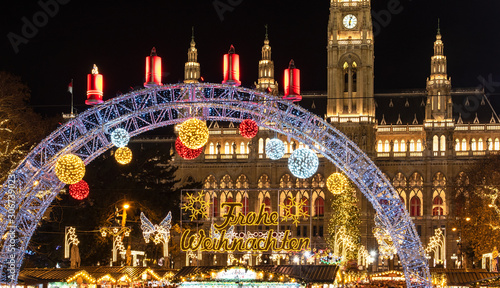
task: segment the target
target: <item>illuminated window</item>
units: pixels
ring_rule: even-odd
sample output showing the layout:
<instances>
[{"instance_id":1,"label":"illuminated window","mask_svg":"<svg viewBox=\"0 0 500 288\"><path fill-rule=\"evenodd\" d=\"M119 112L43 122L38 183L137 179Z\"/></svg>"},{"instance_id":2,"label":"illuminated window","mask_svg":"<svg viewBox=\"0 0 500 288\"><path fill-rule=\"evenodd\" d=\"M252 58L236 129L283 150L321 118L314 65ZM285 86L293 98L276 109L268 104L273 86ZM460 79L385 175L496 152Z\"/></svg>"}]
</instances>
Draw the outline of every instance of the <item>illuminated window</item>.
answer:
<instances>
[{"instance_id":1,"label":"illuminated window","mask_svg":"<svg viewBox=\"0 0 500 288\"><path fill-rule=\"evenodd\" d=\"M432 209L433 216L440 216L444 215L444 209L442 208L443 204L443 200L440 196L436 196L433 201L433 211Z\"/></svg>"},{"instance_id":2,"label":"illuminated window","mask_svg":"<svg viewBox=\"0 0 500 288\"><path fill-rule=\"evenodd\" d=\"M229 142L226 142L225 145L225 154L230 154L230 148L231 150Z\"/></svg>"},{"instance_id":3,"label":"illuminated window","mask_svg":"<svg viewBox=\"0 0 500 288\"><path fill-rule=\"evenodd\" d=\"M213 217L219 217L219 205L218 198L214 197L212 200L211 209L210 213L212 216Z\"/></svg>"},{"instance_id":4,"label":"illuminated window","mask_svg":"<svg viewBox=\"0 0 500 288\"><path fill-rule=\"evenodd\" d=\"M383 152L383 144L381 140L378 141L377 151L379 152Z\"/></svg>"},{"instance_id":5,"label":"illuminated window","mask_svg":"<svg viewBox=\"0 0 500 288\"><path fill-rule=\"evenodd\" d=\"M390 152L390 144L388 140L385 140L384 147L384 151L386 152Z\"/></svg>"},{"instance_id":6,"label":"illuminated window","mask_svg":"<svg viewBox=\"0 0 500 288\"><path fill-rule=\"evenodd\" d=\"M444 152L445 150L446 152L446 137L443 135L442 134L440 141L440 151Z\"/></svg>"},{"instance_id":7,"label":"illuminated window","mask_svg":"<svg viewBox=\"0 0 500 288\"><path fill-rule=\"evenodd\" d=\"M242 213L245 215L247 215L249 210L249 202L248 195L244 195L246 196L244 197L242 203L243 205L242 209Z\"/></svg>"},{"instance_id":8,"label":"illuminated window","mask_svg":"<svg viewBox=\"0 0 500 288\"><path fill-rule=\"evenodd\" d=\"M433 203L432 210L433 216L440 216L445 214L446 210L445 201L446 197L445 192L447 182L446 178L444 174L440 172L438 172L433 178L433 183L432 181L433 189Z\"/></svg>"},{"instance_id":9,"label":"illuminated window","mask_svg":"<svg viewBox=\"0 0 500 288\"><path fill-rule=\"evenodd\" d=\"M421 206L421 201L419 197L415 196L414 195L411 199L410 204L410 216L414 217L419 216L420 216Z\"/></svg>"},{"instance_id":10,"label":"illuminated window","mask_svg":"<svg viewBox=\"0 0 500 288\"><path fill-rule=\"evenodd\" d=\"M433 140L433 151L435 152L439 151L439 137L436 135L434 135Z\"/></svg>"},{"instance_id":11,"label":"illuminated window","mask_svg":"<svg viewBox=\"0 0 500 288\"><path fill-rule=\"evenodd\" d=\"M400 141L396 140L394 142L394 149L393 147L394 152L399 152L399 142Z\"/></svg>"},{"instance_id":12,"label":"illuminated window","mask_svg":"<svg viewBox=\"0 0 500 288\"><path fill-rule=\"evenodd\" d=\"M415 142L412 138L410 141L410 152L415 152Z\"/></svg>"},{"instance_id":13,"label":"illuminated window","mask_svg":"<svg viewBox=\"0 0 500 288\"><path fill-rule=\"evenodd\" d=\"M461 140L457 139L454 141L456 142L455 147L455 151L460 151L460 141Z\"/></svg>"},{"instance_id":14,"label":"illuminated window","mask_svg":"<svg viewBox=\"0 0 500 288\"><path fill-rule=\"evenodd\" d=\"M215 153L215 147L214 143L211 142L209 146L209 153L210 155L214 155Z\"/></svg>"},{"instance_id":15,"label":"illuminated window","mask_svg":"<svg viewBox=\"0 0 500 288\"><path fill-rule=\"evenodd\" d=\"M302 211L308 215L309 215L309 199L305 196L303 196L301 202L304 203L302 207Z\"/></svg>"},{"instance_id":16,"label":"illuminated window","mask_svg":"<svg viewBox=\"0 0 500 288\"><path fill-rule=\"evenodd\" d=\"M405 140L401 140L401 152L406 152L406 144Z\"/></svg>"},{"instance_id":17,"label":"illuminated window","mask_svg":"<svg viewBox=\"0 0 500 288\"><path fill-rule=\"evenodd\" d=\"M491 151L493 150L493 140L494 139L490 138L488 140L488 150Z\"/></svg>"},{"instance_id":18,"label":"illuminated window","mask_svg":"<svg viewBox=\"0 0 500 288\"><path fill-rule=\"evenodd\" d=\"M285 151L286 154L289 154L290 153L289 148L288 142L286 141L284 141Z\"/></svg>"},{"instance_id":19,"label":"illuminated window","mask_svg":"<svg viewBox=\"0 0 500 288\"><path fill-rule=\"evenodd\" d=\"M241 142L240 147L240 154L246 154L246 146L244 142Z\"/></svg>"},{"instance_id":20,"label":"illuminated window","mask_svg":"<svg viewBox=\"0 0 500 288\"><path fill-rule=\"evenodd\" d=\"M417 152L422 152L422 142L419 138L417 141L416 148Z\"/></svg>"},{"instance_id":21,"label":"illuminated window","mask_svg":"<svg viewBox=\"0 0 500 288\"><path fill-rule=\"evenodd\" d=\"M483 140L481 137L478 141L478 151L483 151L484 149Z\"/></svg>"},{"instance_id":22,"label":"illuminated window","mask_svg":"<svg viewBox=\"0 0 500 288\"><path fill-rule=\"evenodd\" d=\"M406 208L406 196L407 184L407 180L403 173L397 173L393 179L392 181L393 185L397 192L399 194L402 201Z\"/></svg>"},{"instance_id":23,"label":"illuminated window","mask_svg":"<svg viewBox=\"0 0 500 288\"><path fill-rule=\"evenodd\" d=\"M500 149L500 142L499 138L496 138L495 141L494 145L494 149L495 151L499 151Z\"/></svg>"},{"instance_id":24,"label":"illuminated window","mask_svg":"<svg viewBox=\"0 0 500 288\"><path fill-rule=\"evenodd\" d=\"M477 150L477 146L476 139L472 139L471 144L471 149L472 151L476 151Z\"/></svg>"},{"instance_id":25,"label":"illuminated window","mask_svg":"<svg viewBox=\"0 0 500 288\"><path fill-rule=\"evenodd\" d=\"M324 199L321 197L317 197L315 203L315 216L322 217L320 216L324 216Z\"/></svg>"},{"instance_id":26,"label":"illuminated window","mask_svg":"<svg viewBox=\"0 0 500 288\"><path fill-rule=\"evenodd\" d=\"M259 139L259 145L258 143L259 149L258 147L259 154L263 154L264 152L264 139L262 138Z\"/></svg>"},{"instance_id":27,"label":"illuminated window","mask_svg":"<svg viewBox=\"0 0 500 288\"><path fill-rule=\"evenodd\" d=\"M467 151L467 143L466 139L462 139L462 151Z\"/></svg>"}]
</instances>

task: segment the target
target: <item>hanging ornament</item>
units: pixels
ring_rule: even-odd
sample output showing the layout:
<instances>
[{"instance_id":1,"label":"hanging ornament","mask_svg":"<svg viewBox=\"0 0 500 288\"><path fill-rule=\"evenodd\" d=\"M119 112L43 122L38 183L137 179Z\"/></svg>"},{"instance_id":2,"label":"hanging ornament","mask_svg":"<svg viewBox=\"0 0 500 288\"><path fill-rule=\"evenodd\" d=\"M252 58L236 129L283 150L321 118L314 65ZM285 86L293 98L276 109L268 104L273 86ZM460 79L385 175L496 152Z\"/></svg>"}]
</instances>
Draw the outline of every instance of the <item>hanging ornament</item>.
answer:
<instances>
[{"instance_id":1,"label":"hanging ornament","mask_svg":"<svg viewBox=\"0 0 500 288\"><path fill-rule=\"evenodd\" d=\"M267 143L265 147L265 151L267 156L272 160L278 160L282 158L285 154L285 147L284 143L280 139L274 138Z\"/></svg>"},{"instance_id":2,"label":"hanging ornament","mask_svg":"<svg viewBox=\"0 0 500 288\"><path fill-rule=\"evenodd\" d=\"M121 128L118 128L114 130L111 135L111 141L113 144L115 146L119 148L125 147L129 142L130 138L129 134L125 129Z\"/></svg>"},{"instance_id":3,"label":"hanging ornament","mask_svg":"<svg viewBox=\"0 0 500 288\"><path fill-rule=\"evenodd\" d=\"M78 182L78 183L70 185L69 188L69 193L74 199L78 200L82 200L86 198L89 194L89 187L87 183L83 180L82 180Z\"/></svg>"},{"instance_id":4,"label":"hanging ornament","mask_svg":"<svg viewBox=\"0 0 500 288\"><path fill-rule=\"evenodd\" d=\"M179 134L179 138L186 147L192 149L198 149L203 147L207 143L209 136L209 130L205 122L195 118L193 118L185 121L180 127Z\"/></svg>"},{"instance_id":5,"label":"hanging ornament","mask_svg":"<svg viewBox=\"0 0 500 288\"><path fill-rule=\"evenodd\" d=\"M202 154L204 148L203 147L198 149L191 149L185 146L179 138L177 138L175 144L175 148L179 156L187 160L192 160L196 158Z\"/></svg>"},{"instance_id":6,"label":"hanging ornament","mask_svg":"<svg viewBox=\"0 0 500 288\"><path fill-rule=\"evenodd\" d=\"M247 119L243 121L242 121L239 127L239 129L241 136L242 136L249 139L254 138L258 133L259 128L258 127L257 123L253 120L251 119Z\"/></svg>"},{"instance_id":7,"label":"hanging ornament","mask_svg":"<svg viewBox=\"0 0 500 288\"><path fill-rule=\"evenodd\" d=\"M73 154L69 154L62 156L57 160L55 168L55 172L60 181L66 184L74 184L82 180L85 174L85 165L83 161L77 156Z\"/></svg>"},{"instance_id":8,"label":"hanging ornament","mask_svg":"<svg viewBox=\"0 0 500 288\"><path fill-rule=\"evenodd\" d=\"M288 165L289 169L294 176L301 179L305 179L313 176L316 172L318 168L319 164L319 160L316 154L311 150L307 148L301 148L294 151L291 155L288 160Z\"/></svg>"},{"instance_id":9,"label":"hanging ornament","mask_svg":"<svg viewBox=\"0 0 500 288\"><path fill-rule=\"evenodd\" d=\"M332 194L337 195L349 189L350 184L348 179L344 174L336 172L336 173L331 174L327 179L327 183L326 184L328 189Z\"/></svg>"},{"instance_id":10,"label":"hanging ornament","mask_svg":"<svg viewBox=\"0 0 500 288\"><path fill-rule=\"evenodd\" d=\"M114 156L116 160L119 164L125 165L130 163L132 159L132 151L127 147L121 147L116 150Z\"/></svg>"}]
</instances>

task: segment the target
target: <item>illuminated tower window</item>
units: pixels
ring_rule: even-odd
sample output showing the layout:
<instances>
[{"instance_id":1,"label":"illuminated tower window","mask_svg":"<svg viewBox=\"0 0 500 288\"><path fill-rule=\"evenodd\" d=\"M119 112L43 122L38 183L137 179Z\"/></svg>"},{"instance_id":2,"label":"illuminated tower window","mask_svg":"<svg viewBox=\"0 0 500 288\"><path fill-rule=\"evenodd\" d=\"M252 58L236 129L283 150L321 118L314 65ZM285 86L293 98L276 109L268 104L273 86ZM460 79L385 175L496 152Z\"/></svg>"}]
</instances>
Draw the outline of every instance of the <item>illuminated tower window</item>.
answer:
<instances>
[{"instance_id":1,"label":"illuminated tower window","mask_svg":"<svg viewBox=\"0 0 500 288\"><path fill-rule=\"evenodd\" d=\"M446 137L443 135L442 134L440 141L440 151L444 152L445 150L446 152Z\"/></svg>"},{"instance_id":2,"label":"illuminated tower window","mask_svg":"<svg viewBox=\"0 0 500 288\"><path fill-rule=\"evenodd\" d=\"M499 138L496 138L495 141L494 145L494 149L495 151L499 151L500 149L500 142Z\"/></svg>"},{"instance_id":3,"label":"illuminated tower window","mask_svg":"<svg viewBox=\"0 0 500 288\"><path fill-rule=\"evenodd\" d=\"M393 147L394 151L395 152L399 152L399 142L400 141L396 140L394 142L394 149Z\"/></svg>"},{"instance_id":4,"label":"illuminated tower window","mask_svg":"<svg viewBox=\"0 0 500 288\"><path fill-rule=\"evenodd\" d=\"M476 139L472 139L471 144L471 150L473 151L477 151L477 144Z\"/></svg>"},{"instance_id":5,"label":"illuminated tower window","mask_svg":"<svg viewBox=\"0 0 500 288\"><path fill-rule=\"evenodd\" d=\"M462 151L467 151L467 143L466 139L463 139L462 142Z\"/></svg>"}]
</instances>

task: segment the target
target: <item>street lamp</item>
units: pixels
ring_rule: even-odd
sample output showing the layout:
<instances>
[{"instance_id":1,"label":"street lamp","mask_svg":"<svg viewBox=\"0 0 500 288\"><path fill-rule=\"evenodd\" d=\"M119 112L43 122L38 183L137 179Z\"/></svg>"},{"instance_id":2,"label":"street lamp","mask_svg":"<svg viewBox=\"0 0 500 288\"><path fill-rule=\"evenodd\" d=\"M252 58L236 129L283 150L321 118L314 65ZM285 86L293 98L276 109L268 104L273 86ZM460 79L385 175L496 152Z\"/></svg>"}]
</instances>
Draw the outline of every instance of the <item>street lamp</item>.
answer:
<instances>
[{"instance_id":1,"label":"street lamp","mask_svg":"<svg viewBox=\"0 0 500 288\"><path fill-rule=\"evenodd\" d=\"M121 226L117 227L101 227L100 230L102 237L106 237L108 235L113 236L112 261L115 262L117 261L117 252L119 249L121 253L126 250L123 244L123 238L129 236L131 232L131 228L126 226L126 215L127 217L126 210L131 207L128 203L124 203L122 211L123 211L122 215L122 219Z\"/></svg>"}]
</instances>

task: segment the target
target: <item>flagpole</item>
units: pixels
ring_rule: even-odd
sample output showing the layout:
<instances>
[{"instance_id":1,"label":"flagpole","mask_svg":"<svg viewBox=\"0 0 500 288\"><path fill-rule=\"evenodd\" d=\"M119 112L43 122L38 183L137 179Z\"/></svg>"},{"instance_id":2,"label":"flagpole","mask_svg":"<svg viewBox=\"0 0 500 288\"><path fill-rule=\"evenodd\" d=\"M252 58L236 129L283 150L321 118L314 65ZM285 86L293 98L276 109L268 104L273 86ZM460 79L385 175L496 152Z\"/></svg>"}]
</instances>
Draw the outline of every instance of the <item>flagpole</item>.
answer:
<instances>
[{"instance_id":1,"label":"flagpole","mask_svg":"<svg viewBox=\"0 0 500 288\"><path fill-rule=\"evenodd\" d=\"M71 94L71 117L75 117L73 116L74 114L74 109L73 105L74 107L73 98L73 79L71 79L71 92L70 90Z\"/></svg>"}]
</instances>

